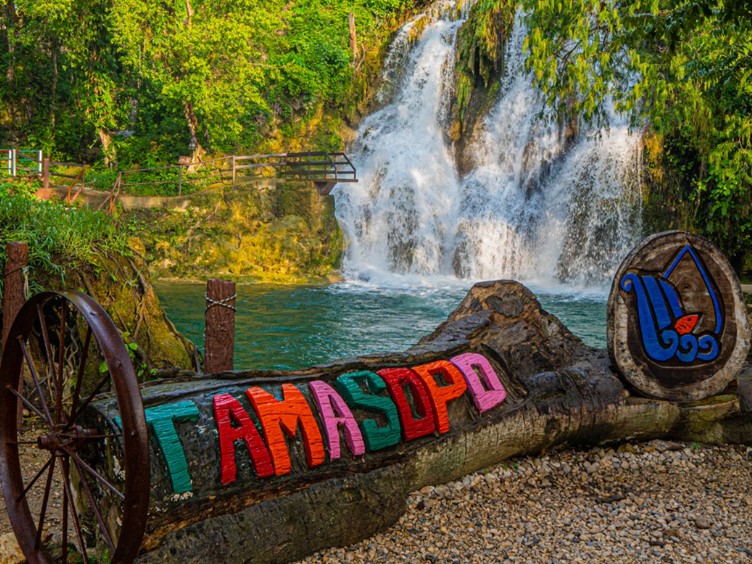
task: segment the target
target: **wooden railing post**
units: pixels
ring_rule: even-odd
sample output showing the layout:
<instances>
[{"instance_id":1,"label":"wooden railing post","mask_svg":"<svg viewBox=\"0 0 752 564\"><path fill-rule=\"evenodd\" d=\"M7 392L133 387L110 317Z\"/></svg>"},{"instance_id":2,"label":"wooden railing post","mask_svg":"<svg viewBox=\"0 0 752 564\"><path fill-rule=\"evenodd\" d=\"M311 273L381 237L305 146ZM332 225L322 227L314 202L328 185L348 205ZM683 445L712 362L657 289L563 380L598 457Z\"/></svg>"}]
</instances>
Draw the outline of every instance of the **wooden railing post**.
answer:
<instances>
[{"instance_id":1,"label":"wooden railing post","mask_svg":"<svg viewBox=\"0 0 752 564\"><path fill-rule=\"evenodd\" d=\"M236 183L236 158L234 154L231 158L232 160L232 186L234 187Z\"/></svg>"},{"instance_id":2,"label":"wooden railing post","mask_svg":"<svg viewBox=\"0 0 752 564\"><path fill-rule=\"evenodd\" d=\"M44 157L42 164L42 168L43 188L48 189L49 187L49 173L50 161L49 157Z\"/></svg>"},{"instance_id":3,"label":"wooden railing post","mask_svg":"<svg viewBox=\"0 0 752 564\"><path fill-rule=\"evenodd\" d=\"M221 279L209 279L207 283L206 295L205 330L205 343L204 368L206 373L216 373L233 370L234 348L234 339L236 290L235 282Z\"/></svg>"},{"instance_id":4,"label":"wooden railing post","mask_svg":"<svg viewBox=\"0 0 752 564\"><path fill-rule=\"evenodd\" d=\"M28 265L28 248L26 243L20 242L9 242L6 248L7 260L5 265L4 282L4 289L2 303L3 318L2 327L2 338L0 342L0 351L4 347L13 321L26 300L24 285L24 276L23 269ZM18 424L21 425L23 413L20 401L18 407ZM23 394L23 374L18 385L19 393Z\"/></svg>"}]
</instances>

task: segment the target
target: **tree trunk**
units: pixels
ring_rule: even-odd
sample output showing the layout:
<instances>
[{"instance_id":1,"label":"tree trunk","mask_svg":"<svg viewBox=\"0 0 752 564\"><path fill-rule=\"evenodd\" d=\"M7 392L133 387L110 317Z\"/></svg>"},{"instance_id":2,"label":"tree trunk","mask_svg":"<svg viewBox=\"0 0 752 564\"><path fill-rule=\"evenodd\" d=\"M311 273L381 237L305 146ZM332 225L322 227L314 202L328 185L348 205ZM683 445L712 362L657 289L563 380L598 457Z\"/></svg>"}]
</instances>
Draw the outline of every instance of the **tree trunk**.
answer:
<instances>
[{"instance_id":1,"label":"tree trunk","mask_svg":"<svg viewBox=\"0 0 752 564\"><path fill-rule=\"evenodd\" d=\"M52 52L53 74L51 86L50 109L50 128L51 136L53 139L56 125L56 117L57 95L59 75L58 58L59 44L56 38L52 43Z\"/></svg>"},{"instance_id":2,"label":"tree trunk","mask_svg":"<svg viewBox=\"0 0 752 564\"><path fill-rule=\"evenodd\" d=\"M184 113L187 125L190 133L191 139L190 143L193 148L191 156L191 162L200 162L206 152L202 147L198 139L197 133L198 131L198 120L191 102L184 101Z\"/></svg>"},{"instance_id":3,"label":"tree trunk","mask_svg":"<svg viewBox=\"0 0 752 564\"><path fill-rule=\"evenodd\" d=\"M357 61L357 34L356 30L355 17L352 12L348 14L349 31L350 37L350 46L353 57L353 66L355 66Z\"/></svg>"},{"instance_id":4,"label":"tree trunk","mask_svg":"<svg viewBox=\"0 0 752 564\"><path fill-rule=\"evenodd\" d=\"M13 84L15 80L15 44L18 22L18 18L14 0L7 0L5 7L6 35L8 51L8 65L6 73L6 78L9 84Z\"/></svg>"},{"instance_id":5,"label":"tree trunk","mask_svg":"<svg viewBox=\"0 0 752 564\"><path fill-rule=\"evenodd\" d=\"M108 130L100 127L97 131L102 146L102 150L105 166L111 167L117 162L117 158L115 148L112 144L112 138Z\"/></svg>"},{"instance_id":6,"label":"tree trunk","mask_svg":"<svg viewBox=\"0 0 752 564\"><path fill-rule=\"evenodd\" d=\"M20 125L18 121L19 112L18 108L19 98L16 89L15 70L16 62L15 49L19 23L14 0L7 0L4 10L5 28L8 53L7 58L6 80L9 88L9 92L4 101L8 104L8 112L11 117L11 126L12 130L9 133L9 137L14 145L17 143L18 131Z\"/></svg>"},{"instance_id":7,"label":"tree trunk","mask_svg":"<svg viewBox=\"0 0 752 564\"><path fill-rule=\"evenodd\" d=\"M185 21L186 26L191 27L192 25L192 18L194 14L194 11L191 5L190 0L185 0L186 18L186 23Z\"/></svg>"},{"instance_id":8,"label":"tree trunk","mask_svg":"<svg viewBox=\"0 0 752 564\"><path fill-rule=\"evenodd\" d=\"M588 348L553 316L543 311L533 293L515 282L502 281L477 284L445 323L414 347L402 353L348 359L306 370L241 372L146 387L143 392L147 418L161 418L161 431L152 438L150 514L141 562L181 559L274 562L291 561L324 547L350 544L392 525L403 512L408 494L425 486L449 481L514 456L539 453L561 444L591 444L662 437L705 442L752 442L752 415L742 409L736 385L709 400L683 404L640 397L611 369L607 351ZM109 420L118 414L111 400L94 406Z\"/></svg>"}]
</instances>

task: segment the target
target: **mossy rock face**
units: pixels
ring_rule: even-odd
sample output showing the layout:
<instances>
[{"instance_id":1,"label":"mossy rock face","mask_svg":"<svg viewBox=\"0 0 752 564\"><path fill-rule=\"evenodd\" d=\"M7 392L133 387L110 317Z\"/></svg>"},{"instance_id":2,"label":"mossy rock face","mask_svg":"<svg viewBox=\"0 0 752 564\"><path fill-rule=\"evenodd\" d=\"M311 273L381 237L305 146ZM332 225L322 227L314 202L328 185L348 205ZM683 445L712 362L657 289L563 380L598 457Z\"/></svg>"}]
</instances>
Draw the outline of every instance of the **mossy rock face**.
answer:
<instances>
[{"instance_id":1,"label":"mossy rock face","mask_svg":"<svg viewBox=\"0 0 752 564\"><path fill-rule=\"evenodd\" d=\"M203 280L215 276L229 276L237 280L290 283L325 281L336 275L344 247L344 239L335 219L333 198L319 196L312 185L300 183L260 184L252 183L194 196L185 212L176 209L142 210L131 212L139 221L140 239L153 274L162 278L183 278Z\"/></svg>"},{"instance_id":2,"label":"mossy rock face","mask_svg":"<svg viewBox=\"0 0 752 564\"><path fill-rule=\"evenodd\" d=\"M454 93L451 105L451 116L450 135L455 144L461 174L473 167L472 155L466 155L465 150L482 120L499 96L500 90L500 79L504 72L506 62L504 56L507 41L513 27L516 8L516 2L505 0L493 3L476 3L472 8L469 16L458 33Z\"/></svg>"},{"instance_id":3,"label":"mossy rock face","mask_svg":"<svg viewBox=\"0 0 752 564\"><path fill-rule=\"evenodd\" d=\"M674 230L693 231L696 210L694 205L690 186L684 184L680 173L672 169L669 163L672 157L666 155L666 140L663 136L649 130L643 137L642 165L643 185L643 222L646 233ZM671 143L669 140L669 152Z\"/></svg>"},{"instance_id":4,"label":"mossy rock face","mask_svg":"<svg viewBox=\"0 0 752 564\"><path fill-rule=\"evenodd\" d=\"M142 259L119 256L100 255L95 262L80 268L67 269L64 281L58 276L53 275L38 281L48 290L79 290L93 297L109 314L127 342L135 342L138 346L134 353L134 365L141 376L146 377L148 371L164 369L193 369L196 347L176 330L165 314L148 276L147 266Z\"/></svg>"}]
</instances>

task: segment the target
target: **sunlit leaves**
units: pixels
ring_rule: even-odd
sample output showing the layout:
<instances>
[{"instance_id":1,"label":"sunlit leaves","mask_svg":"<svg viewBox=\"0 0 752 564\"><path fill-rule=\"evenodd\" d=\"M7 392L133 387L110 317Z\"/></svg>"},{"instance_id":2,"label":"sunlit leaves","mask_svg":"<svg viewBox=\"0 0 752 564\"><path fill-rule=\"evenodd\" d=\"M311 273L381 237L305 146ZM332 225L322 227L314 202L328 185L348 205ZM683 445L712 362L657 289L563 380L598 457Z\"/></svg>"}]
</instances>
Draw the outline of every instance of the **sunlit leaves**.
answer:
<instances>
[{"instance_id":1,"label":"sunlit leaves","mask_svg":"<svg viewBox=\"0 0 752 564\"><path fill-rule=\"evenodd\" d=\"M322 105L338 106L348 94L355 70L349 34L348 13L355 15L358 44L356 58L385 39L386 31L413 0L175 0L155 2L143 0L19 0L11 4L20 14L13 30L8 33L9 19L0 18L0 145L23 139L76 160L97 145L97 131L111 136L122 160L144 164L155 158L171 160L184 153L190 138L185 107L193 109L197 137L206 148L217 151L248 151L287 125L317 115Z\"/></svg>"}]
</instances>

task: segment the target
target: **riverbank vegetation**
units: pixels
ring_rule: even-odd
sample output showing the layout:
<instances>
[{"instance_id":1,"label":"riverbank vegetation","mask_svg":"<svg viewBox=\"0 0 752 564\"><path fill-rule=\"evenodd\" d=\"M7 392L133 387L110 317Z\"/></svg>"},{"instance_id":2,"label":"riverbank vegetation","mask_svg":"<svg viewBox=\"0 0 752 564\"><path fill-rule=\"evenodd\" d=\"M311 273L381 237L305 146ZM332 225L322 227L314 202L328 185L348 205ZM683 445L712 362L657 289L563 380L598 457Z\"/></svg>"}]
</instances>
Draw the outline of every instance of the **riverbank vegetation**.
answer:
<instances>
[{"instance_id":1,"label":"riverbank vegetation","mask_svg":"<svg viewBox=\"0 0 752 564\"><path fill-rule=\"evenodd\" d=\"M85 207L67 206L58 200L43 201L36 198L31 184L27 182L14 183L0 183L0 272L4 269L7 244L11 242L25 242L29 244L29 264L26 272L30 292L35 293L54 280L63 285L72 272L97 262L100 257L111 256L132 257L127 239L108 216ZM0 291L3 280L0 276Z\"/></svg>"},{"instance_id":2,"label":"riverbank vegetation","mask_svg":"<svg viewBox=\"0 0 752 564\"><path fill-rule=\"evenodd\" d=\"M146 262L132 250L127 230L106 214L83 207L69 206L60 201L44 201L34 197L31 185L18 181L11 186L7 183L0 183L0 273L5 271L7 243L23 242L28 244L28 266L23 270L28 295L44 290L80 290L95 298L108 312L121 331L129 337L129 348L141 371L172 367L189 368L194 365L195 347L179 334L166 317L148 278ZM0 309L0 326L6 322ZM0 275L0 296L3 279Z\"/></svg>"}]
</instances>

